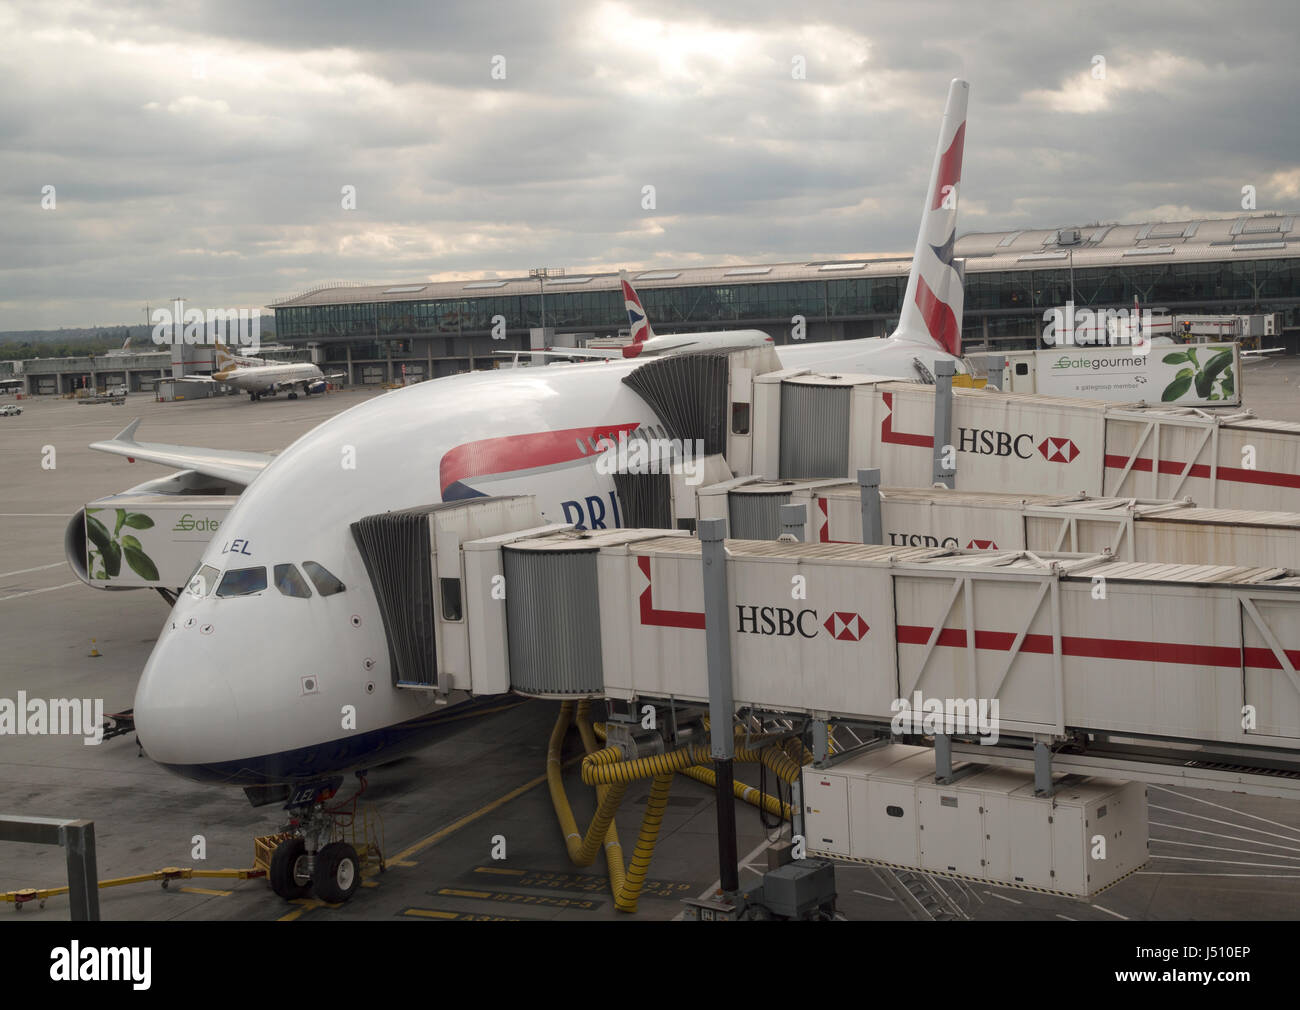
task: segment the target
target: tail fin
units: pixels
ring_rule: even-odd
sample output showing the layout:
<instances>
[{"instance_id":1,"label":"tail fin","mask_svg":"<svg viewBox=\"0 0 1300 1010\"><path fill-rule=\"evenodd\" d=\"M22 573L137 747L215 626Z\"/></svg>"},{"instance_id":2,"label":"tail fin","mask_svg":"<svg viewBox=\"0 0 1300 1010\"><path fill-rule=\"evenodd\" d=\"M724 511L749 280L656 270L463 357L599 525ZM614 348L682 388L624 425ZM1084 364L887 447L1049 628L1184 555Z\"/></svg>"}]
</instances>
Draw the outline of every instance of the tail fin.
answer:
<instances>
[{"instance_id":1,"label":"tail fin","mask_svg":"<svg viewBox=\"0 0 1300 1010\"><path fill-rule=\"evenodd\" d=\"M899 323L890 338L924 344L934 344L954 355L961 354L961 328L964 299L961 271L952 261L964 144L969 83L955 78L950 85L915 251Z\"/></svg>"},{"instance_id":2,"label":"tail fin","mask_svg":"<svg viewBox=\"0 0 1300 1010\"><path fill-rule=\"evenodd\" d=\"M236 358L229 353L224 344L218 343L213 346L214 353L215 367L215 371L223 371L233 368L238 367L239 363Z\"/></svg>"},{"instance_id":3,"label":"tail fin","mask_svg":"<svg viewBox=\"0 0 1300 1010\"><path fill-rule=\"evenodd\" d=\"M655 336L650 325L639 296L628 279L627 271L620 271L621 287L629 324L629 330L633 344L641 344Z\"/></svg>"}]
</instances>

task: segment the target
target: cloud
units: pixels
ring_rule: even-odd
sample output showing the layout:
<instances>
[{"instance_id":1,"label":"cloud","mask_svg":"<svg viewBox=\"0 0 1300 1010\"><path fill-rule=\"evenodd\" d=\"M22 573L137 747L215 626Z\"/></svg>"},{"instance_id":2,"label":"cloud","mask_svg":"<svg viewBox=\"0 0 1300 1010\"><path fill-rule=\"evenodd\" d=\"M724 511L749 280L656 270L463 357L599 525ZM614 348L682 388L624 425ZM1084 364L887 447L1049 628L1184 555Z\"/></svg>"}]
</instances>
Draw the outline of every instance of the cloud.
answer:
<instances>
[{"instance_id":1,"label":"cloud","mask_svg":"<svg viewBox=\"0 0 1300 1010\"><path fill-rule=\"evenodd\" d=\"M189 4L25 2L0 7L0 64L11 99L0 106L0 186L6 240L0 247L0 329L128 321L177 293L208 306L262 305L320 280L377 281L519 273L541 263L581 268L793 260L911 249L948 80L961 75L972 82L960 230L992 230L1171 215L1240 214L1241 186L1256 185L1261 208L1293 209L1300 196L1300 158L1290 105L1300 77L1291 49L1300 15L1285 6L1188 3L1177 19L1130 3L1075 9L1049 5L916 2L867 8L854 0L755 0L743 10L698 0L606 0L569 6L409 0L368 7L336 0L310 5L201 0ZM42 186L56 186L57 210L40 209ZM641 209L643 186L656 187L657 207ZM1092 78L1095 55L1106 57L1106 80ZM356 210L343 209L343 187L355 187ZM505 79L492 77L493 57L504 57Z\"/></svg>"}]
</instances>

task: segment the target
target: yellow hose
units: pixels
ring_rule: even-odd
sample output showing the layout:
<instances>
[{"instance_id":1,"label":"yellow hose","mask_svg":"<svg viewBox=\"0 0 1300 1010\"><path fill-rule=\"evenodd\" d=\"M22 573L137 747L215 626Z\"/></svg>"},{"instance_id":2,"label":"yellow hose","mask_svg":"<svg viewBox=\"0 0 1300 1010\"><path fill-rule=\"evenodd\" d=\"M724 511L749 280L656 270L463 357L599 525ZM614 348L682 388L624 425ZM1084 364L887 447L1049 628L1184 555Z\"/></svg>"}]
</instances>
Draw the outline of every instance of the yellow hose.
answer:
<instances>
[{"instance_id":1,"label":"yellow hose","mask_svg":"<svg viewBox=\"0 0 1300 1010\"><path fill-rule=\"evenodd\" d=\"M611 815L604 842L607 867L613 892L617 894L623 889L625 880L623 854L616 823ZM576 721L584 749L589 756L601 749L593 726L589 717L590 699L583 699L578 704ZM598 804L603 804L608 794L608 786L597 786L597 796Z\"/></svg>"},{"instance_id":2,"label":"yellow hose","mask_svg":"<svg viewBox=\"0 0 1300 1010\"><path fill-rule=\"evenodd\" d=\"M606 740L605 726L589 722L590 701L563 702L548 744L547 763L548 785L570 859L580 867L592 864L603 842L615 906L620 911L635 912L650 866L675 772L685 774L716 789L717 781L707 746L690 745L665 754L625 760L619 747L599 747L598 740ZM582 782L596 787L597 809L585 836L580 833L565 792L562 777L561 753L566 732L576 718L576 723L586 752L581 767ZM625 871L614 816L630 783L651 778L651 789L630 863ZM801 773L800 763L784 750L785 741L766 735L736 742L736 761L764 764L782 779L792 783ZM793 815L790 805L739 782L732 782L735 797L788 819Z\"/></svg>"},{"instance_id":3,"label":"yellow hose","mask_svg":"<svg viewBox=\"0 0 1300 1010\"><path fill-rule=\"evenodd\" d=\"M617 910L635 913L662 823L675 765L688 766L698 755L707 753L703 747L632 761L623 761L619 748L609 747L586 754L582 764L584 782L598 786L598 809L584 838L580 834L563 786L561 752L564 738L574 715L574 702L563 702L548 745L547 777L553 803L571 860L582 867L591 864L604 838L612 892ZM649 777L654 779L629 870L625 871L613 819L630 782ZM595 733L587 717L588 705L580 703L578 725L585 747L595 746Z\"/></svg>"},{"instance_id":4,"label":"yellow hose","mask_svg":"<svg viewBox=\"0 0 1300 1010\"><path fill-rule=\"evenodd\" d=\"M733 779L733 791L736 798L754 806L759 806L761 797L761 807L769 813L782 817L788 821L792 815L791 805L779 801L776 797L769 794L760 794L759 790ZM713 788L717 786L716 773L713 769L698 765L683 769L682 773Z\"/></svg>"},{"instance_id":5,"label":"yellow hose","mask_svg":"<svg viewBox=\"0 0 1300 1010\"><path fill-rule=\"evenodd\" d=\"M778 798L733 779L733 790L736 798L758 808L762 796L762 808L789 821L792 817L792 807L782 802L778 808ZM683 769L679 772L707 785L711 788L716 788L716 774L710 766L711 757ZM746 763L755 763L760 760L759 752L746 748L738 748L737 755L743 749L745 753L743 759L738 756L736 760L742 760ZM790 776L791 768L783 764L779 772L769 761L765 761L785 782L794 781ZM807 763L812 760L812 756L798 739L787 739L784 746L796 746L803 749ZM595 736L602 740L606 739L606 729L604 723L596 723L591 726ZM798 777L798 767L793 768L794 777ZM743 727L738 730L743 733Z\"/></svg>"},{"instance_id":6,"label":"yellow hose","mask_svg":"<svg viewBox=\"0 0 1300 1010\"><path fill-rule=\"evenodd\" d=\"M628 784L622 783L613 787L599 801L596 813L585 837L580 834L563 786L561 752L564 737L573 716L574 702L564 702L549 741L547 759L547 773L548 785L570 859L578 866L590 866L598 853ZM613 760L617 760L618 748L610 748L604 754L613 753Z\"/></svg>"}]
</instances>

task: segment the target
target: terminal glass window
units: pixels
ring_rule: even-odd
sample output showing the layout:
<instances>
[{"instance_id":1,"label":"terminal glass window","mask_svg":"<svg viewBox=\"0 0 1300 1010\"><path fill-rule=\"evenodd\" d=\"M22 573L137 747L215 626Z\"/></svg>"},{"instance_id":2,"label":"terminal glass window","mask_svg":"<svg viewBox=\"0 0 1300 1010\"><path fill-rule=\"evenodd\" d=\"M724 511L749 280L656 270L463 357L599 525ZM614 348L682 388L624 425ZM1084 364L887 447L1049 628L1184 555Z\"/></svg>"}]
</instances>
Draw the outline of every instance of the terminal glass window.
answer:
<instances>
[{"instance_id":1,"label":"terminal glass window","mask_svg":"<svg viewBox=\"0 0 1300 1010\"><path fill-rule=\"evenodd\" d=\"M273 573L274 582L277 589L282 595L298 598L308 598L312 595L310 589L296 566L292 564L278 564L274 566Z\"/></svg>"},{"instance_id":2,"label":"terminal glass window","mask_svg":"<svg viewBox=\"0 0 1300 1010\"><path fill-rule=\"evenodd\" d=\"M266 569L262 567L230 570L225 573L216 592L217 598L231 598L252 595L264 591L267 587Z\"/></svg>"},{"instance_id":3,"label":"terminal glass window","mask_svg":"<svg viewBox=\"0 0 1300 1010\"><path fill-rule=\"evenodd\" d=\"M313 561L304 561L303 568L311 580L319 594L324 597L342 593L345 589L344 584L323 566Z\"/></svg>"}]
</instances>

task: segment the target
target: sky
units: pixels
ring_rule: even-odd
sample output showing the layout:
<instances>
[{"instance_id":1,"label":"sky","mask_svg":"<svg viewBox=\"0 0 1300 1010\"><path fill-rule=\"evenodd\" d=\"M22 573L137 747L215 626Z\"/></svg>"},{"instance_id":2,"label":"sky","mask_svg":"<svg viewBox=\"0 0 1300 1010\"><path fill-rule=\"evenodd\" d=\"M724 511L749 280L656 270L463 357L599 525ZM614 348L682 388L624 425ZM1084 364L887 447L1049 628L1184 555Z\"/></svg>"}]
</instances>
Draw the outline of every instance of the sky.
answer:
<instances>
[{"instance_id":1,"label":"sky","mask_svg":"<svg viewBox=\"0 0 1300 1010\"><path fill-rule=\"evenodd\" d=\"M971 81L958 233L1241 214L1243 186L1254 186L1257 210L1300 210L1299 5L1292 3L961 3L761 0L729 5L702 0L494 3L489 0L287 3L240 0L122 3L9 0L0 11L0 330L145 322L145 307L180 297L202 308L257 307L326 282L388 283L519 275L538 265L584 271L837 258L912 250L949 79Z\"/></svg>"}]
</instances>

